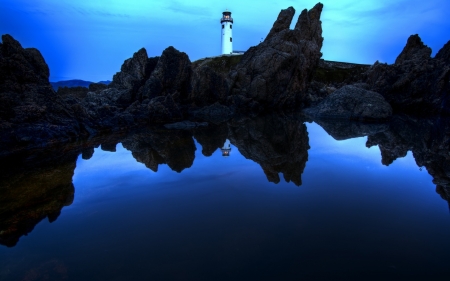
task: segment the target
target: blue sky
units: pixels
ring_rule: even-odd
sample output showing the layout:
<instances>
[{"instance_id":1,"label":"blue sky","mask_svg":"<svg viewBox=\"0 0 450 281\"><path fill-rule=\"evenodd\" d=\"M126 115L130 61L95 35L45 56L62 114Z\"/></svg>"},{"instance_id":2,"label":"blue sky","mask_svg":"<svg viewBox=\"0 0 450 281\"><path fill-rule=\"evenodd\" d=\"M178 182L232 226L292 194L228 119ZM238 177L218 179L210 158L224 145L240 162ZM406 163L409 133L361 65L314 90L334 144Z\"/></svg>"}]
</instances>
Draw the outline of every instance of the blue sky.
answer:
<instances>
[{"instance_id":1,"label":"blue sky","mask_svg":"<svg viewBox=\"0 0 450 281\"><path fill-rule=\"evenodd\" d=\"M228 8L232 13L234 19L233 34L233 46L235 50L245 50L259 43L268 33L280 10L292 6L296 9L296 18L302 9L312 7L318 2L309 0L299 1L285 0L264 2L251 0L245 1L230 0L226 1L204 0L194 1L114 0L94 1L90 0L0 0L0 34L8 33L21 42L23 47L34 47L40 50L50 67L52 81L71 79L80 79L93 81L110 80L113 74L120 70L121 63L142 47L146 48L149 56L158 56L167 47L171 45L179 50L187 53L192 61L208 56L220 55L220 19L222 11ZM447 15L450 9L450 0L363 0L341 0L339 1L322 1L324 8L322 15L324 43L323 50L323 59L371 64L378 60L384 62L393 63L411 34L419 34L424 42L433 49L433 56L450 38L450 19Z\"/></svg>"}]
</instances>

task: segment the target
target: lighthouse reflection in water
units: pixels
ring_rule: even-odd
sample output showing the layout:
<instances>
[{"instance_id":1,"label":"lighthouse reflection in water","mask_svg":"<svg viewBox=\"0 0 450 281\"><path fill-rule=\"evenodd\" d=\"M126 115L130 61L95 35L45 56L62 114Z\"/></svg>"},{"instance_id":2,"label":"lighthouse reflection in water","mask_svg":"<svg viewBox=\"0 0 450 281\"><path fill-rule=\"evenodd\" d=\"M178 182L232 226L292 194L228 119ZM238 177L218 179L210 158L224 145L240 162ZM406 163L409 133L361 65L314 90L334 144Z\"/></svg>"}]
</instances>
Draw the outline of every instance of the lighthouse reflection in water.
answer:
<instances>
[{"instance_id":1,"label":"lighthouse reflection in water","mask_svg":"<svg viewBox=\"0 0 450 281\"><path fill-rule=\"evenodd\" d=\"M227 138L226 140L222 148L221 147L222 155L222 156L226 157L230 156L231 149L230 142Z\"/></svg>"}]
</instances>

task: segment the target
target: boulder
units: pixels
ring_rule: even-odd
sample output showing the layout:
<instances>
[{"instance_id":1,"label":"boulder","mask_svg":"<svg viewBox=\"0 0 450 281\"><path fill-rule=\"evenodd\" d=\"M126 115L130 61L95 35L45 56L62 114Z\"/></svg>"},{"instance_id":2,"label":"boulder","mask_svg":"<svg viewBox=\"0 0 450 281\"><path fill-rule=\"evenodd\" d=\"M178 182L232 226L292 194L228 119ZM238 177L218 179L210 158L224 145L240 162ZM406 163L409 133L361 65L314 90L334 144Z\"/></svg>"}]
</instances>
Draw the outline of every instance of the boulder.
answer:
<instances>
[{"instance_id":1,"label":"boulder","mask_svg":"<svg viewBox=\"0 0 450 281\"><path fill-rule=\"evenodd\" d=\"M357 87L355 86L349 85L341 88L330 95L321 102L317 107L306 110L306 113L317 118L329 118L355 120L368 121L385 120L391 117L392 113L392 108L380 94Z\"/></svg>"},{"instance_id":2,"label":"boulder","mask_svg":"<svg viewBox=\"0 0 450 281\"><path fill-rule=\"evenodd\" d=\"M294 30L289 29L295 10L291 7L281 11L266 39L256 47L251 47L243 56L240 62L228 77L230 88L230 95L239 96L250 99L249 103L255 100L262 109L276 109L301 105L305 102L305 91L309 83L322 55L320 51L323 41L320 17L323 5L319 3L309 11L305 10L301 13ZM244 101L241 97L238 101ZM236 101L235 98L229 101Z\"/></svg>"}]
</instances>

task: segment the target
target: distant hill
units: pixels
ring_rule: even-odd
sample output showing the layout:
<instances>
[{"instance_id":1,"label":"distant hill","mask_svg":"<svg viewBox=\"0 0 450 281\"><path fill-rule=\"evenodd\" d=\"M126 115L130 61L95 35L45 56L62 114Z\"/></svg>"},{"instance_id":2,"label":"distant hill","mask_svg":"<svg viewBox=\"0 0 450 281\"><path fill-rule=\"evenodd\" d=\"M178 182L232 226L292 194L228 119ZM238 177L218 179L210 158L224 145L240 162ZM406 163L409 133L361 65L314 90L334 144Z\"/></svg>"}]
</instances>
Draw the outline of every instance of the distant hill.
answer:
<instances>
[{"instance_id":1,"label":"distant hill","mask_svg":"<svg viewBox=\"0 0 450 281\"><path fill-rule=\"evenodd\" d=\"M87 81L75 79L76 80L70 80L54 82L50 82L50 83L55 91L57 91L59 87L79 87L79 86L88 88L91 83L95 83L93 82ZM106 84L107 85L111 83L111 81L107 80L109 81L99 81L98 83Z\"/></svg>"}]
</instances>

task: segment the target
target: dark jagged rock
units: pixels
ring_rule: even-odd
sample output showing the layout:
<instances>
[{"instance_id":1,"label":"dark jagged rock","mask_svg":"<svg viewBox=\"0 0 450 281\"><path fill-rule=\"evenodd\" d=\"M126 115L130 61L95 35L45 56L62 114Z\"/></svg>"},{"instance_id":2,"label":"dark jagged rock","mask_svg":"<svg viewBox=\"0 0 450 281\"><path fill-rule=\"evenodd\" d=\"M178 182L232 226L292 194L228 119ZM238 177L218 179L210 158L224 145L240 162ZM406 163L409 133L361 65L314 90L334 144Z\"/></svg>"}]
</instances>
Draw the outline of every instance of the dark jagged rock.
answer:
<instances>
[{"instance_id":1,"label":"dark jagged rock","mask_svg":"<svg viewBox=\"0 0 450 281\"><path fill-rule=\"evenodd\" d=\"M193 102L198 106L202 106L209 105L216 102L225 102L227 97L228 89L228 85L225 78L208 65L198 67L193 73L192 78L192 91L189 96L189 100Z\"/></svg>"},{"instance_id":2,"label":"dark jagged rock","mask_svg":"<svg viewBox=\"0 0 450 281\"><path fill-rule=\"evenodd\" d=\"M227 121L234 115L234 111L228 107L220 104L216 103L211 105L200 108L201 109L193 110L191 113L191 115L198 119L199 119L217 124Z\"/></svg>"},{"instance_id":3,"label":"dark jagged rock","mask_svg":"<svg viewBox=\"0 0 450 281\"><path fill-rule=\"evenodd\" d=\"M359 82L362 78L362 73L366 72L370 67L370 65L359 64L328 61L321 59L317 68L313 76L313 81L309 84L307 92L307 98L311 106L315 106L326 97L338 89L346 85L357 84L359 88L369 89L369 85L363 86Z\"/></svg>"},{"instance_id":4,"label":"dark jagged rock","mask_svg":"<svg viewBox=\"0 0 450 281\"><path fill-rule=\"evenodd\" d=\"M180 52L171 46L164 50L148 80L146 81L144 85L139 91L139 96L141 100L170 95L174 100L178 102L186 100L190 92L190 81L192 72L191 63L186 53Z\"/></svg>"},{"instance_id":5,"label":"dark jagged rock","mask_svg":"<svg viewBox=\"0 0 450 281\"><path fill-rule=\"evenodd\" d=\"M281 12L271 31L264 41L257 46L249 49L243 56L241 61L229 75L230 94L238 97L230 97L229 102L234 104L238 107L244 106L262 109L274 109L299 105L307 102L304 93L309 83L322 55L320 51L323 41L320 17L323 6L321 2L308 12L303 11L294 30L289 29L294 9L290 8Z\"/></svg>"},{"instance_id":6,"label":"dark jagged rock","mask_svg":"<svg viewBox=\"0 0 450 281\"><path fill-rule=\"evenodd\" d=\"M450 65L450 41L448 41L440 51L436 54L435 58L439 60L441 60L448 65Z\"/></svg>"},{"instance_id":7,"label":"dark jagged rock","mask_svg":"<svg viewBox=\"0 0 450 281\"><path fill-rule=\"evenodd\" d=\"M293 120L274 115L270 115L249 120L244 120L231 123L229 127L229 138L232 144L236 146L245 158L253 160L261 166L269 181L276 183L280 183L279 173L283 173L286 182L292 182L298 186L301 186L301 177L308 159L309 139L306 127L301 121Z\"/></svg>"},{"instance_id":8,"label":"dark jagged rock","mask_svg":"<svg viewBox=\"0 0 450 281\"><path fill-rule=\"evenodd\" d=\"M432 52L431 48L430 48L423 44L423 43L420 37L416 34L409 37L406 45L403 50L397 58L395 62L395 64L399 65L408 61L419 61L426 60L430 58Z\"/></svg>"},{"instance_id":9,"label":"dark jagged rock","mask_svg":"<svg viewBox=\"0 0 450 281\"><path fill-rule=\"evenodd\" d=\"M183 119L182 113L179 107L171 95L166 96L162 96L156 97L151 100L148 105L149 119L150 120L155 123L161 123L173 121L179 121Z\"/></svg>"},{"instance_id":10,"label":"dark jagged rock","mask_svg":"<svg viewBox=\"0 0 450 281\"><path fill-rule=\"evenodd\" d=\"M441 114L450 115L450 65L446 62L448 46L443 48L442 52L439 52L438 58L430 58L431 50L423 44L417 35L414 35L409 38L406 46L393 65L382 64L377 62L363 75L362 80L370 85L370 89L383 95L393 108L394 112L399 112L408 113L414 115L437 115Z\"/></svg>"},{"instance_id":11,"label":"dark jagged rock","mask_svg":"<svg viewBox=\"0 0 450 281\"><path fill-rule=\"evenodd\" d=\"M334 92L324 99L317 107L305 110L306 113L317 118L331 118L355 120L367 121L382 120L388 119L392 114L392 109L391 107L380 94L357 87L356 86L348 85Z\"/></svg>"},{"instance_id":12,"label":"dark jagged rock","mask_svg":"<svg viewBox=\"0 0 450 281\"><path fill-rule=\"evenodd\" d=\"M89 89L84 87L59 87L57 91L57 94L62 97L64 97L69 96L69 95L79 99L84 99L89 91Z\"/></svg>"},{"instance_id":13,"label":"dark jagged rock","mask_svg":"<svg viewBox=\"0 0 450 281\"><path fill-rule=\"evenodd\" d=\"M80 135L81 131L78 123L68 105L53 90L48 80L49 70L44 59L37 49L22 49L21 44L8 35L2 35L3 42L0 51L0 153L8 153L17 148L40 146L60 140L67 140Z\"/></svg>"},{"instance_id":14,"label":"dark jagged rock","mask_svg":"<svg viewBox=\"0 0 450 281\"><path fill-rule=\"evenodd\" d=\"M284 30L288 30L292 21L293 17L295 13L295 9L292 7L288 7L287 9L281 10L276 21L274 22L273 26L270 31L266 38L266 40L270 39L280 32Z\"/></svg>"},{"instance_id":15,"label":"dark jagged rock","mask_svg":"<svg viewBox=\"0 0 450 281\"><path fill-rule=\"evenodd\" d=\"M147 70L147 66L148 56L146 50L142 48L134 54L132 58L125 60L121 67L121 71L117 73L113 76L113 80L109 86L120 89L134 90L138 90L143 80L145 81L146 75L149 71Z\"/></svg>"}]
</instances>

